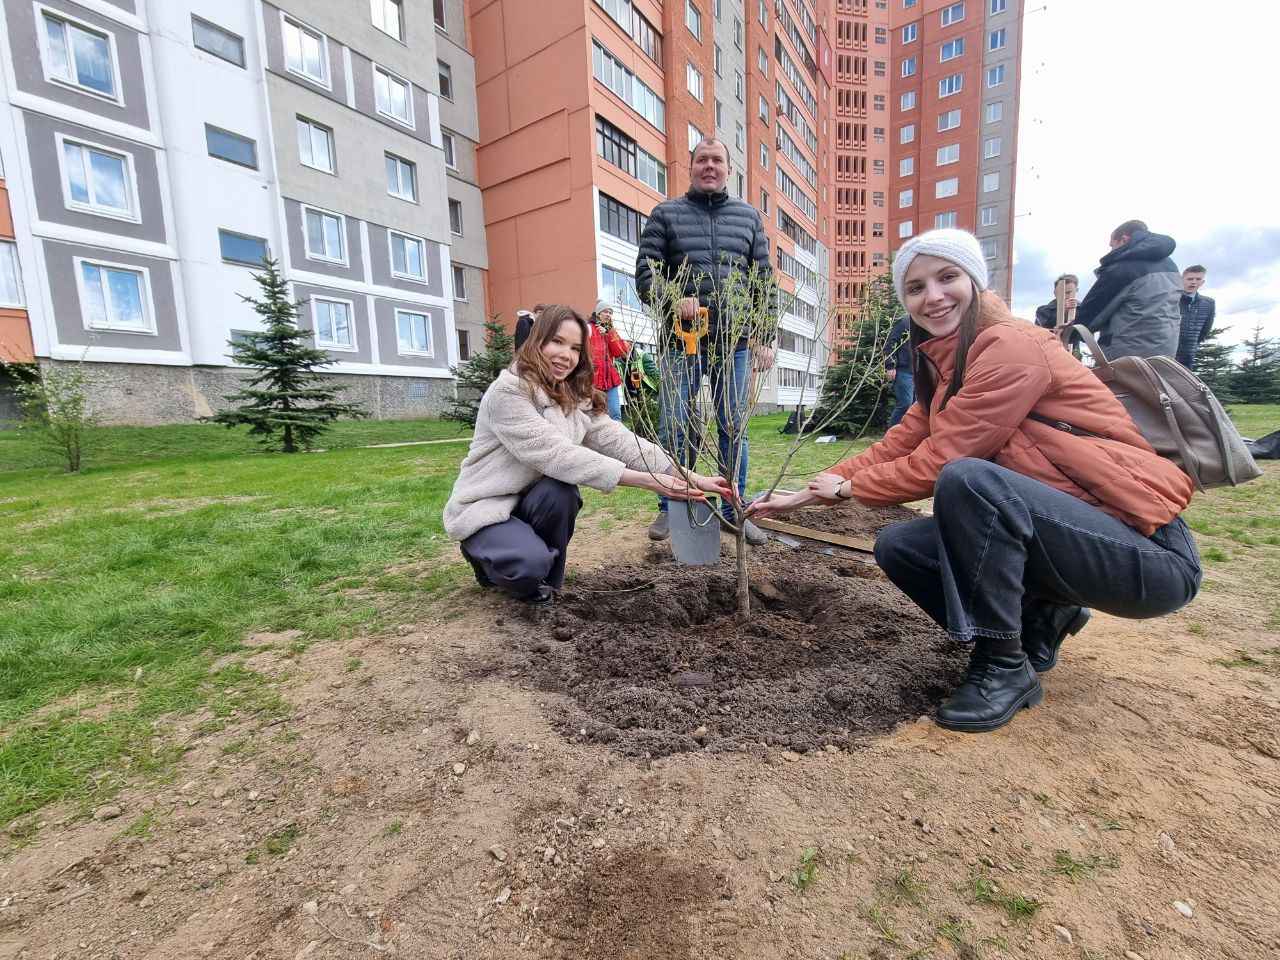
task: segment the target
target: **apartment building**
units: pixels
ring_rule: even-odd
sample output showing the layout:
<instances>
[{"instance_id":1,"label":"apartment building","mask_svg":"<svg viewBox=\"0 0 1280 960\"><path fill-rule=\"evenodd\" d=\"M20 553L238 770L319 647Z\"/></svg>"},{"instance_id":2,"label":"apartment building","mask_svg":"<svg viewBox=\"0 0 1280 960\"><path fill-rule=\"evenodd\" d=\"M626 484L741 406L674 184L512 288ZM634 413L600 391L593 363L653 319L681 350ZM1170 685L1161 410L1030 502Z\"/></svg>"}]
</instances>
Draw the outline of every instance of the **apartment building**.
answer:
<instances>
[{"instance_id":1,"label":"apartment building","mask_svg":"<svg viewBox=\"0 0 1280 960\"><path fill-rule=\"evenodd\" d=\"M992 288L1007 299L1011 296L1015 173L1023 0L888 0L891 60L891 241L895 247L911 235L938 227L960 227L978 234L988 263Z\"/></svg>"},{"instance_id":2,"label":"apartment building","mask_svg":"<svg viewBox=\"0 0 1280 960\"><path fill-rule=\"evenodd\" d=\"M229 342L260 327L240 296L258 293L251 273L265 255L277 259L301 307L300 320L336 363L328 370L377 417L424 415L439 411L454 391L449 366L459 360L458 317L466 330L484 315L485 237L473 167L475 134L472 73L461 4L355 0L3 0L3 114L0 118L0 151L9 184L34 357L47 364L83 360L92 379L94 404L108 421L151 422L188 420L214 411L243 375L230 362Z\"/></svg>"},{"instance_id":3,"label":"apartment building","mask_svg":"<svg viewBox=\"0 0 1280 960\"><path fill-rule=\"evenodd\" d=\"M2 365L7 363L24 364L33 362L34 356L29 318L26 312L20 264L16 243L9 198L8 184L4 171L0 166L0 420L14 419L18 412L10 380Z\"/></svg>"}]
</instances>

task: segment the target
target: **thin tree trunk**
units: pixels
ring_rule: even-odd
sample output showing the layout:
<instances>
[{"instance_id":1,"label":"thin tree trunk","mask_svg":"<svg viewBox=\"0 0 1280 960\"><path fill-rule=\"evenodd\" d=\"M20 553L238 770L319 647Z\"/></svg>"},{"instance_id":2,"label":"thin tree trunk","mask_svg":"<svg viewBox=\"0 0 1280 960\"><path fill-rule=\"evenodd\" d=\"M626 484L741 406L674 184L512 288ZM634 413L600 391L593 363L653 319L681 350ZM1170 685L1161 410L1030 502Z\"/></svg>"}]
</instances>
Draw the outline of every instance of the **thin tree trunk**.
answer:
<instances>
[{"instance_id":1,"label":"thin tree trunk","mask_svg":"<svg viewBox=\"0 0 1280 960\"><path fill-rule=\"evenodd\" d=\"M749 583L747 569L747 545L745 537L745 521L742 517L737 516L738 526L735 538L736 553L737 597L738 603L737 616L739 623L744 623L750 618L750 602Z\"/></svg>"}]
</instances>

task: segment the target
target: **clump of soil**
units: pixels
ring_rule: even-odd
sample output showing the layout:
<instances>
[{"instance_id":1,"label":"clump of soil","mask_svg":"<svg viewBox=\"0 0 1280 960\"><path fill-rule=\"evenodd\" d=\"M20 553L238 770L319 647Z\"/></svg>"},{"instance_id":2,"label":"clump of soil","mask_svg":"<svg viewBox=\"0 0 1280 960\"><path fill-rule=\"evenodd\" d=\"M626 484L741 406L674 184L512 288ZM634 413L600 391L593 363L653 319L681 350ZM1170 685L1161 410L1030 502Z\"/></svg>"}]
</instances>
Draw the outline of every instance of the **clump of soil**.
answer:
<instances>
[{"instance_id":1,"label":"clump of soil","mask_svg":"<svg viewBox=\"0 0 1280 960\"><path fill-rule=\"evenodd\" d=\"M787 522L821 531L838 533L850 536L873 538L885 526L919 518L920 514L910 508L902 506L870 507L855 503L828 508L822 507L810 507L781 518Z\"/></svg>"},{"instance_id":2,"label":"clump of soil","mask_svg":"<svg viewBox=\"0 0 1280 960\"><path fill-rule=\"evenodd\" d=\"M736 580L730 566L691 569L668 559L612 567L578 579L567 589L544 638L533 641L527 667L543 686L567 694L571 702L554 721L567 736L610 745L625 755L655 757L688 750L745 751L765 744L802 753L828 746L846 748L930 712L960 680L968 656L888 581L833 576L830 566L811 555L772 544L752 553L752 617L743 625L736 622ZM857 515L862 533L873 532L876 521Z\"/></svg>"}]
</instances>

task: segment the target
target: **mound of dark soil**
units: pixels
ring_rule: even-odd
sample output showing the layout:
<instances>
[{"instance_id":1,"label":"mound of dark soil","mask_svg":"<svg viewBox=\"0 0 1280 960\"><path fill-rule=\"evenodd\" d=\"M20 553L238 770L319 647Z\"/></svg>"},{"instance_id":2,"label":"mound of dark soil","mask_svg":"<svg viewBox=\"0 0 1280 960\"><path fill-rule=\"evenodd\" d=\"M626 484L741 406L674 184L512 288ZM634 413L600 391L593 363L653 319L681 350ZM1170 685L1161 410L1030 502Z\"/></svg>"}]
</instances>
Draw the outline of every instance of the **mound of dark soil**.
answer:
<instances>
[{"instance_id":1,"label":"mound of dark soil","mask_svg":"<svg viewBox=\"0 0 1280 960\"><path fill-rule=\"evenodd\" d=\"M745 624L736 623L736 581L729 561L717 569L682 567L669 558L617 566L577 578L566 590L543 639L533 643L526 666L544 687L568 694L571 704L555 722L567 736L609 744L624 754L660 756L686 750L743 751L763 744L804 752L830 745L845 748L930 712L960 679L968 656L885 579L838 576L830 560L773 544L752 553L752 617ZM863 516L859 533L874 533L875 522Z\"/></svg>"}]
</instances>

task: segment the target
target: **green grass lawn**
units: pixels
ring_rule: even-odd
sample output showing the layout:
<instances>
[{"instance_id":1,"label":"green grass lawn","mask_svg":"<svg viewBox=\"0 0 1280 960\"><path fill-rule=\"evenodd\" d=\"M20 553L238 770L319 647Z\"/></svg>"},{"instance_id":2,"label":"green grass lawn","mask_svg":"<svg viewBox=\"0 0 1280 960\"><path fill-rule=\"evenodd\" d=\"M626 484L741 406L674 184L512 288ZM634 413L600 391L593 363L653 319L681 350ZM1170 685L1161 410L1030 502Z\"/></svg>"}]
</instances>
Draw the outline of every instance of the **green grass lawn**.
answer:
<instances>
[{"instance_id":1,"label":"green grass lawn","mask_svg":"<svg viewBox=\"0 0 1280 960\"><path fill-rule=\"evenodd\" d=\"M1255 439L1280 429L1280 404L1229 404L1226 409L1243 436Z\"/></svg>"},{"instance_id":2,"label":"green grass lawn","mask_svg":"<svg viewBox=\"0 0 1280 960\"><path fill-rule=\"evenodd\" d=\"M268 683L238 665L213 667L251 631L296 628L307 643L412 621L418 605L464 581L467 572L443 536L440 517L466 443L356 450L357 445L457 436L456 425L435 421L343 423L325 439L326 453L287 455L265 453L241 434L213 426L103 429L85 472L71 476L41 462L28 439L0 434L0 541L0 827L53 801L70 800L86 810L130 778L162 774L181 751L165 730L172 719L203 709L215 724L233 712L269 716L287 707ZM1273 505L1280 500L1280 470L1250 485L1197 498L1187 518L1213 548L1207 564L1248 560L1260 595L1276 598L1280 578L1280 530ZM752 493L773 481L793 440L778 433L786 418L777 415L754 418L750 429ZM586 491L587 511L621 520L645 519L655 507L650 493L622 489L609 497ZM802 446L781 485L794 487L867 443ZM1234 409L1242 424L1274 425L1280 407ZM438 558L440 563L425 579L388 571L392 567Z\"/></svg>"}]
</instances>

